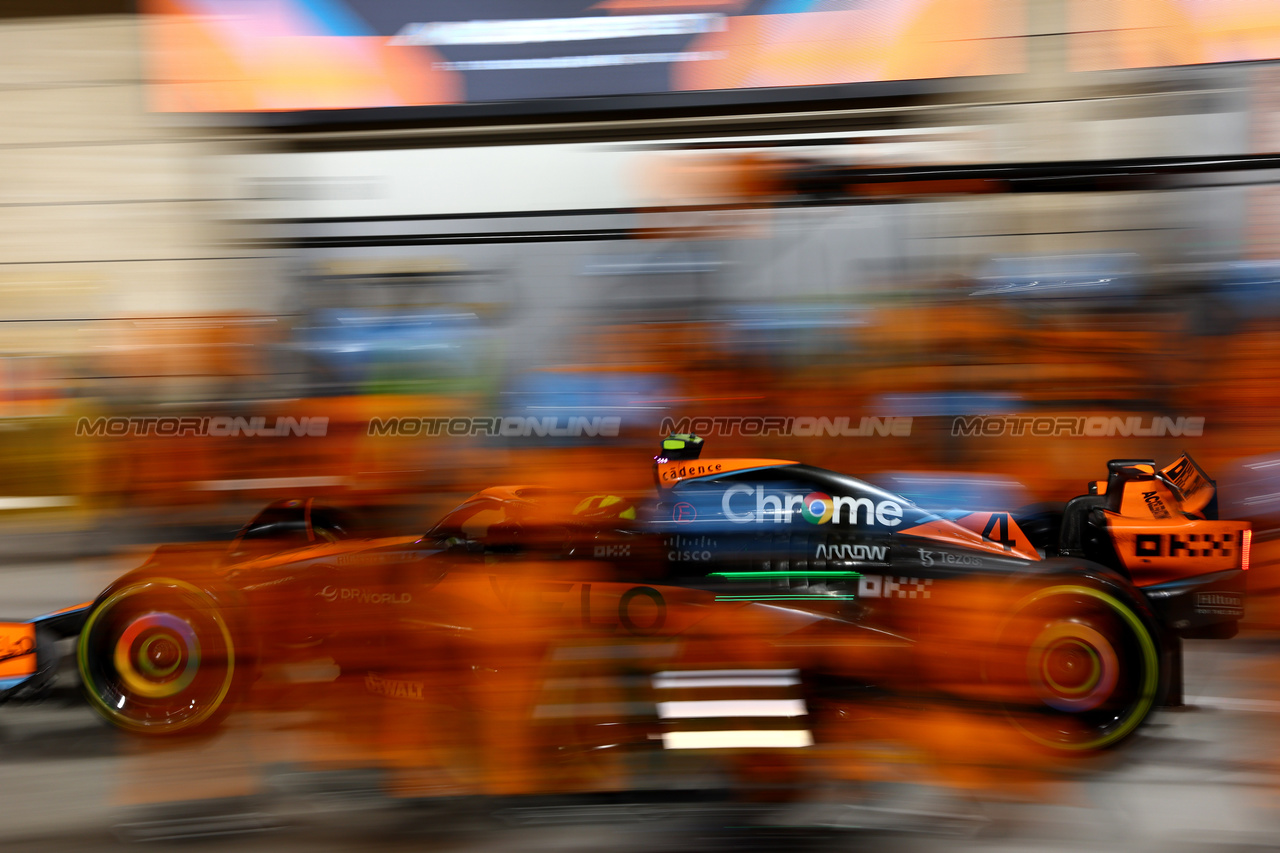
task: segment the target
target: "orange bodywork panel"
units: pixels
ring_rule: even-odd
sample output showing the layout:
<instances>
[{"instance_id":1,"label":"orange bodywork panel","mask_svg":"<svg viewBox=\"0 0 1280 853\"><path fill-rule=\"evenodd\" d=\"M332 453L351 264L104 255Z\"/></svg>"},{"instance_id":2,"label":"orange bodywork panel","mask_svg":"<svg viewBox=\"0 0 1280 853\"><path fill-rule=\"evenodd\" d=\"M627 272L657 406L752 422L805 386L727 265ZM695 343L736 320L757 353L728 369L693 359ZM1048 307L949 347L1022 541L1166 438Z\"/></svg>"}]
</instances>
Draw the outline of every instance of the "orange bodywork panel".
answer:
<instances>
[{"instance_id":1,"label":"orange bodywork panel","mask_svg":"<svg viewBox=\"0 0 1280 853\"><path fill-rule=\"evenodd\" d=\"M957 524L980 535L986 543L998 545L1004 554L1035 561L1040 559L1039 553L1019 527L1010 513L1004 512L975 512L956 519Z\"/></svg>"},{"instance_id":2,"label":"orange bodywork panel","mask_svg":"<svg viewBox=\"0 0 1280 853\"><path fill-rule=\"evenodd\" d=\"M1148 519L1165 520L1182 517L1180 504L1173 492L1161 481L1157 479L1128 481L1124 483L1120 503L1120 514L1130 519Z\"/></svg>"},{"instance_id":3,"label":"orange bodywork panel","mask_svg":"<svg viewBox=\"0 0 1280 853\"><path fill-rule=\"evenodd\" d=\"M37 669L35 625L29 623L0 623L0 679L19 678L33 675Z\"/></svg>"},{"instance_id":4,"label":"orange bodywork panel","mask_svg":"<svg viewBox=\"0 0 1280 853\"><path fill-rule=\"evenodd\" d=\"M65 614L80 610L85 610L91 607L94 602L90 601L58 609L43 615L41 619Z\"/></svg>"},{"instance_id":5,"label":"orange bodywork panel","mask_svg":"<svg viewBox=\"0 0 1280 853\"><path fill-rule=\"evenodd\" d=\"M655 586L615 580L616 570L610 564L575 565L567 572L565 563L549 562L522 563L515 572L510 564L504 565L501 572L449 572L433 590L433 596L449 602L448 612L464 615L475 624L493 628L501 643L508 643L517 627L530 632L525 639L537 637L542 641L565 638L571 628L585 637L618 636L669 636L681 634L712 612L706 607L716 601L714 593L679 587Z\"/></svg>"},{"instance_id":6,"label":"orange bodywork panel","mask_svg":"<svg viewBox=\"0 0 1280 853\"><path fill-rule=\"evenodd\" d=\"M1029 560L1040 560L1039 555L1022 534L1011 517L1007 518L1007 531L1016 532L1020 544L1012 549L984 535L983 531L993 516L1009 515L1005 513L973 513L957 521L953 521L941 518L895 532L894 534L920 537L943 543L1003 556L1014 556ZM995 526L990 532L991 536L1001 532L998 518Z\"/></svg>"},{"instance_id":7,"label":"orange bodywork panel","mask_svg":"<svg viewBox=\"0 0 1280 853\"><path fill-rule=\"evenodd\" d=\"M1251 528L1248 523L1235 521L1216 521L1175 517L1167 520L1131 518L1106 511L1107 528L1117 554L1136 585L1145 586L1213 572L1241 568L1245 532Z\"/></svg>"}]
</instances>

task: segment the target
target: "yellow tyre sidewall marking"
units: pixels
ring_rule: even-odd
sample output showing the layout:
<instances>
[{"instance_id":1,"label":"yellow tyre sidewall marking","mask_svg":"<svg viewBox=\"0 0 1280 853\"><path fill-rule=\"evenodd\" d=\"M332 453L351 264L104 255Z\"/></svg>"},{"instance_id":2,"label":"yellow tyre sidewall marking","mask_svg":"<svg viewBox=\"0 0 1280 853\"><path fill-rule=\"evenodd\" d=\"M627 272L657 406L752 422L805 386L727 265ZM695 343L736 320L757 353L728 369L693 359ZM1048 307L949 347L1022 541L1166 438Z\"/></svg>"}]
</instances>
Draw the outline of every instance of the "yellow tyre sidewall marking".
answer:
<instances>
[{"instance_id":1,"label":"yellow tyre sidewall marking","mask_svg":"<svg viewBox=\"0 0 1280 853\"><path fill-rule=\"evenodd\" d=\"M77 659L81 677L87 687L91 706L118 727L134 731L179 730L193 727L205 721L219 708L229 692L234 677L235 659L235 647L230 631L218 610L216 604L207 592L188 582L172 578L159 577L133 583L115 592L92 612L81 631L77 647ZM144 723L131 720L103 700L94 686L88 672L89 654L88 639L99 616L127 597L152 587L177 588L208 602L211 608L209 614L221 633L227 651L225 676L217 694L207 707L191 717L184 718L180 724L164 723Z\"/></svg>"},{"instance_id":2,"label":"yellow tyre sidewall marking","mask_svg":"<svg viewBox=\"0 0 1280 853\"><path fill-rule=\"evenodd\" d=\"M1146 669L1138 704L1117 729L1091 741L1080 743L1063 743L1039 737L1013 718L1014 725L1032 740L1041 745L1056 749L1080 751L1099 749L1119 741L1133 731L1146 716L1155 702L1159 683L1159 653L1150 632L1137 613L1114 596L1088 586L1072 584L1066 584L1042 589L1024 599L1015 609L1015 613L1050 597L1061 595L1083 595L1103 602L1123 619L1136 634Z\"/></svg>"}]
</instances>

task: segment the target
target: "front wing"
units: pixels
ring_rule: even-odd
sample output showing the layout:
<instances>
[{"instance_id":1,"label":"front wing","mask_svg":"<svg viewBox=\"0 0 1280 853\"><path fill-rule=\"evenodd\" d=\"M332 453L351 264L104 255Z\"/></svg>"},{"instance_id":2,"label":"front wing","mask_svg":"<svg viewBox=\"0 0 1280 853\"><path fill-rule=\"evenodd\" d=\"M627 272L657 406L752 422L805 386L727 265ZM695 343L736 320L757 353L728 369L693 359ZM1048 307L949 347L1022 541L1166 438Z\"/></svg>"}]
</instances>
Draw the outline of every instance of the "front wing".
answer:
<instances>
[{"instance_id":1,"label":"front wing","mask_svg":"<svg viewBox=\"0 0 1280 853\"><path fill-rule=\"evenodd\" d=\"M91 601L56 611L26 621L12 622L0 622L0 703L21 694L39 691L50 682L61 659L55 646L58 640L78 635L92 607Z\"/></svg>"}]
</instances>

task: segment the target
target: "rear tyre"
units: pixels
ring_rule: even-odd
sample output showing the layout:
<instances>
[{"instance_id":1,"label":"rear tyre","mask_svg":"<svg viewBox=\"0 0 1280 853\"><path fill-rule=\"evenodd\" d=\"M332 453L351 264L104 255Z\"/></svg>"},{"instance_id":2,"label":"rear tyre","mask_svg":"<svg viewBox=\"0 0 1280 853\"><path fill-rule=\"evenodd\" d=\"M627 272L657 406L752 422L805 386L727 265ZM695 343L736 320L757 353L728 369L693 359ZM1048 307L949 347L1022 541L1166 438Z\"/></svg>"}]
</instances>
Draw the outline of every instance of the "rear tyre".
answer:
<instances>
[{"instance_id":1,"label":"rear tyre","mask_svg":"<svg viewBox=\"0 0 1280 853\"><path fill-rule=\"evenodd\" d=\"M216 726L228 711L242 683L245 660L241 660L232 626L213 594L190 582L170 577L141 577L124 580L101 596L84 625L77 646L77 662L89 704L110 723L132 733L168 736L206 731Z\"/></svg>"},{"instance_id":2,"label":"rear tyre","mask_svg":"<svg viewBox=\"0 0 1280 853\"><path fill-rule=\"evenodd\" d=\"M1122 590L1086 577L1071 577L1034 589L1019 600L1003 626L987 671L988 680L1001 686L1004 706L1014 726L1035 743L1054 750L1088 752L1115 746L1133 733L1157 705L1161 683L1161 654L1154 624L1145 608Z\"/></svg>"}]
</instances>

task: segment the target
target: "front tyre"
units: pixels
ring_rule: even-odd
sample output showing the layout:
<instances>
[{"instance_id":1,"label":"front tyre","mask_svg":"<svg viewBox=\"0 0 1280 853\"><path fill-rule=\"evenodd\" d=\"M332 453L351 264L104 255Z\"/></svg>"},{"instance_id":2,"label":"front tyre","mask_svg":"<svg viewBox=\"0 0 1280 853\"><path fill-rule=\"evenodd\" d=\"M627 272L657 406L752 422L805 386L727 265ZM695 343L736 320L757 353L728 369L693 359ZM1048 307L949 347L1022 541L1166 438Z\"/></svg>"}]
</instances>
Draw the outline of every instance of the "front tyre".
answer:
<instances>
[{"instance_id":1,"label":"front tyre","mask_svg":"<svg viewBox=\"0 0 1280 853\"><path fill-rule=\"evenodd\" d=\"M241 682L242 661L238 659L234 632L213 595L188 581L166 577L146 577L127 581L103 594L90 614L79 637L77 649L78 667L89 703L105 720L126 731L150 735L189 734L215 726L229 709L235 686Z\"/></svg>"},{"instance_id":2,"label":"front tyre","mask_svg":"<svg viewBox=\"0 0 1280 853\"><path fill-rule=\"evenodd\" d=\"M1121 591L1085 578L1068 578L1032 591L1019 600L1003 627L986 675L1004 689L1004 706L1015 727L1037 744L1056 750L1083 752L1109 748L1131 735L1148 716L1159 699L1161 658L1152 622L1142 606Z\"/></svg>"}]
</instances>

